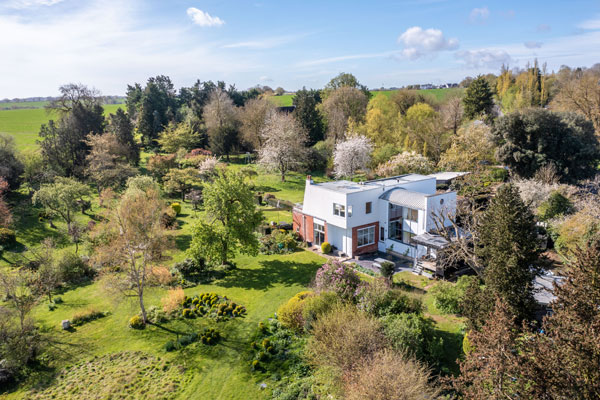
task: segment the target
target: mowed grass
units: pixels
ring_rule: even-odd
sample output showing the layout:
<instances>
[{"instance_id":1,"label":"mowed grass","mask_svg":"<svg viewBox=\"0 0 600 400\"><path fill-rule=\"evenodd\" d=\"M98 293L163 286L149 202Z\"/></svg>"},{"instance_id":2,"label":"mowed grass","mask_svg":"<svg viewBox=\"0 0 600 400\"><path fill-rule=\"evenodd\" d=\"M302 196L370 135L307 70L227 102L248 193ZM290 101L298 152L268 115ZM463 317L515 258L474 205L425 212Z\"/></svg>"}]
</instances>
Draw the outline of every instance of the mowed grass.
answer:
<instances>
[{"instance_id":1,"label":"mowed grass","mask_svg":"<svg viewBox=\"0 0 600 400\"><path fill-rule=\"evenodd\" d=\"M445 89L427 89L417 91L421 94L432 97L437 102L443 103L447 98L454 96L463 96L465 89L463 88L449 88ZM293 105L293 100L294 94L286 94L279 96L270 96L268 99L278 106L289 106ZM381 91L371 91L372 98L373 97L379 94L382 94L389 97L396 90L385 90Z\"/></svg>"},{"instance_id":2,"label":"mowed grass","mask_svg":"<svg viewBox=\"0 0 600 400\"><path fill-rule=\"evenodd\" d=\"M30 109L0 110L0 133L7 133L12 135L15 139L16 145L19 150L29 149L38 147L35 141L39 139L38 135L41 125L46 123L51 119L57 119L56 115L51 113L47 113L46 109L42 108L34 108ZM124 106L121 104L111 104L109 105L104 105L105 115L116 112L117 109Z\"/></svg>"}]
</instances>

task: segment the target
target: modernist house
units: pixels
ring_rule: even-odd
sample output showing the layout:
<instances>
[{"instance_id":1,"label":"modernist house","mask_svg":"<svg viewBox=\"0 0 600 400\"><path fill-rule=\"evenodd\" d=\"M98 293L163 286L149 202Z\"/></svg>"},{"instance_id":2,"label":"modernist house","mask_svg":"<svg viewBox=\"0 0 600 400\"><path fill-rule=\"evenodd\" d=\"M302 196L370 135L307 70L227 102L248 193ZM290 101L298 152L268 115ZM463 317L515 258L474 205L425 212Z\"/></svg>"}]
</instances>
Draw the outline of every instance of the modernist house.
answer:
<instances>
[{"instance_id":1,"label":"modernist house","mask_svg":"<svg viewBox=\"0 0 600 400\"><path fill-rule=\"evenodd\" d=\"M380 251L417 259L429 256L435 258L436 245L435 240L441 237L429 234L437 229L433 215L444 215L456 209L456 193L449 191L440 192L436 190L436 175L409 174L394 177L357 183L343 180L323 183L314 183L310 176L307 177L303 204L298 204L293 210L293 229L307 241L319 246L323 242L328 242L340 252L352 257L362 254ZM448 226L450 221L444 220L444 225Z\"/></svg>"}]
</instances>

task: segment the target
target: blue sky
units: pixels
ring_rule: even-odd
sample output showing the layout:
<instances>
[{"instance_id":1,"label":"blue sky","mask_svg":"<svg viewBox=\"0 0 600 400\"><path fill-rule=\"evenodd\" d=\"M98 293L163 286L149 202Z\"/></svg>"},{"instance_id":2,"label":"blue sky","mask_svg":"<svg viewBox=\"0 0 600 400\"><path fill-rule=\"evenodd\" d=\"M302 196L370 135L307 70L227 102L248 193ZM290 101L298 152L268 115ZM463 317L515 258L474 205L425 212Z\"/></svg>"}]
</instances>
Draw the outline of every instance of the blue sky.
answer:
<instances>
[{"instance_id":1,"label":"blue sky","mask_svg":"<svg viewBox=\"0 0 600 400\"><path fill-rule=\"evenodd\" d=\"M224 80L241 88L262 84L294 90L304 86L318 88L339 72L352 72L363 83L372 88L421 83L459 82L465 76L498 71L502 63L521 67L536 57L551 70L557 70L561 65L588 66L600 61L600 1L505 1L417 0L378 1L298 1L292 2L257 0L242 1L128 0L0 0L0 98L55 95L59 85L69 82L81 82L97 88L105 94L123 94L128 83L145 81L149 76L163 74L170 75L177 87L190 85L196 80Z\"/></svg>"}]
</instances>

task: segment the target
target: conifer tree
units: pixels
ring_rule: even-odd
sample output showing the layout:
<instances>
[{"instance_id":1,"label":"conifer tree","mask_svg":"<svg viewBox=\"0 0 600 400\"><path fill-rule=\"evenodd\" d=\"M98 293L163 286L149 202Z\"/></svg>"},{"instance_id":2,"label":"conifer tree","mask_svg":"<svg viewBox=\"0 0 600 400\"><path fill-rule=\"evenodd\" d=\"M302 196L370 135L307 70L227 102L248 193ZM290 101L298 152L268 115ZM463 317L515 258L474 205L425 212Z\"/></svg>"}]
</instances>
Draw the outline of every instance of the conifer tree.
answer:
<instances>
[{"instance_id":1,"label":"conifer tree","mask_svg":"<svg viewBox=\"0 0 600 400\"><path fill-rule=\"evenodd\" d=\"M467 119L474 119L483 116L490 116L492 113L494 105L492 89L490 89L489 85L483 76L478 76L468 87L466 90L465 96L463 100L464 108L464 114Z\"/></svg>"}]
</instances>

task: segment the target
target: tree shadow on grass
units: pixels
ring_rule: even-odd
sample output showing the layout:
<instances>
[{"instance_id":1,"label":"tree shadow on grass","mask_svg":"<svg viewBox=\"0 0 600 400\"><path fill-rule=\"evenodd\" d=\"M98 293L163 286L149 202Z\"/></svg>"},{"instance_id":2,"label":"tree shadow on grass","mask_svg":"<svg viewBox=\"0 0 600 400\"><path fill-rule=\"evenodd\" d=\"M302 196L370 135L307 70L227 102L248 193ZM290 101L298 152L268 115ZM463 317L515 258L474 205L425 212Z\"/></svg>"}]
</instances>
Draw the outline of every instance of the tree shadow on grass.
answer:
<instances>
[{"instance_id":1,"label":"tree shadow on grass","mask_svg":"<svg viewBox=\"0 0 600 400\"><path fill-rule=\"evenodd\" d=\"M456 376L459 374L460 370L459 366L457 362L463 355L462 349L463 335L457 332L452 332L436 329L436 336L441 337L443 341L443 346L444 350L443 355L439 360L439 363L442 375L452 375Z\"/></svg>"},{"instance_id":2,"label":"tree shadow on grass","mask_svg":"<svg viewBox=\"0 0 600 400\"><path fill-rule=\"evenodd\" d=\"M265 185L258 185L254 187L254 191L261 192L267 192L269 193L282 191L280 189L273 187Z\"/></svg>"},{"instance_id":3,"label":"tree shadow on grass","mask_svg":"<svg viewBox=\"0 0 600 400\"><path fill-rule=\"evenodd\" d=\"M183 251L187 250L189 248L192 237L192 235L190 234L180 234L175 237L175 244L178 250Z\"/></svg>"},{"instance_id":4,"label":"tree shadow on grass","mask_svg":"<svg viewBox=\"0 0 600 400\"><path fill-rule=\"evenodd\" d=\"M320 265L313 263L301 263L292 261L272 260L260 261L260 268L249 269L243 268L237 269L230 271L226 277L214 284L216 285L229 288L232 287L238 287L246 289L267 290L277 284L282 284L286 286L299 285L308 285L314 277L316 272Z\"/></svg>"}]
</instances>

